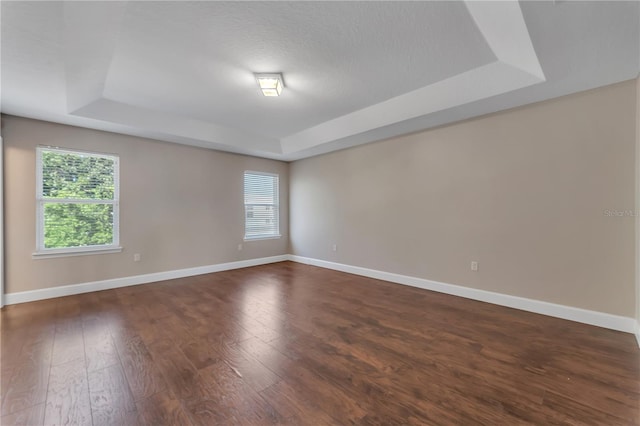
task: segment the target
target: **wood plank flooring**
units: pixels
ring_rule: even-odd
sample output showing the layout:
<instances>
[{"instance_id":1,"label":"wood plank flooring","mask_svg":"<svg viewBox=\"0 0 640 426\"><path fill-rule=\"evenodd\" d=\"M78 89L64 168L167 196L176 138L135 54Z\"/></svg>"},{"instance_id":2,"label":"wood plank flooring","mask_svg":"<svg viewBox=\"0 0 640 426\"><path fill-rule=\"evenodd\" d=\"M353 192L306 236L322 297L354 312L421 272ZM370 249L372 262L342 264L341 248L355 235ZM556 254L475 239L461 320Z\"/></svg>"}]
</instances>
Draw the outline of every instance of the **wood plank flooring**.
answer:
<instances>
[{"instance_id":1,"label":"wood plank flooring","mask_svg":"<svg viewBox=\"0 0 640 426\"><path fill-rule=\"evenodd\" d=\"M523 424L640 425L640 352L632 335L291 262L263 266L5 307L1 315L1 367L2 425L349 425L518 425Z\"/></svg>"}]
</instances>

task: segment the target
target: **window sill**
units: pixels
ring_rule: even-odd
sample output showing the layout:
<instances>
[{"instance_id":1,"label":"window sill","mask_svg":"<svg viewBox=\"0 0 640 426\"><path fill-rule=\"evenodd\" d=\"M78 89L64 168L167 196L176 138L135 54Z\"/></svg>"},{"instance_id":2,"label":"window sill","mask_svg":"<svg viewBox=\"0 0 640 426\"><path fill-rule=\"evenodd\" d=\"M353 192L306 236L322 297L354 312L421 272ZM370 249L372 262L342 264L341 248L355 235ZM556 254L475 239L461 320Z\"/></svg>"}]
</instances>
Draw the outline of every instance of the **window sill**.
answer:
<instances>
[{"instance_id":1,"label":"window sill","mask_svg":"<svg viewBox=\"0 0 640 426\"><path fill-rule=\"evenodd\" d=\"M32 259L42 259L62 257L69 257L91 255L105 254L116 253L122 252L122 247L118 246L119 247L101 248L96 248L76 250L72 250L52 251L50 252L46 251L36 252L32 253Z\"/></svg>"},{"instance_id":2,"label":"window sill","mask_svg":"<svg viewBox=\"0 0 640 426\"><path fill-rule=\"evenodd\" d=\"M245 242L262 240L281 239L281 235L269 235L271 236L266 236L246 237L244 239Z\"/></svg>"}]
</instances>

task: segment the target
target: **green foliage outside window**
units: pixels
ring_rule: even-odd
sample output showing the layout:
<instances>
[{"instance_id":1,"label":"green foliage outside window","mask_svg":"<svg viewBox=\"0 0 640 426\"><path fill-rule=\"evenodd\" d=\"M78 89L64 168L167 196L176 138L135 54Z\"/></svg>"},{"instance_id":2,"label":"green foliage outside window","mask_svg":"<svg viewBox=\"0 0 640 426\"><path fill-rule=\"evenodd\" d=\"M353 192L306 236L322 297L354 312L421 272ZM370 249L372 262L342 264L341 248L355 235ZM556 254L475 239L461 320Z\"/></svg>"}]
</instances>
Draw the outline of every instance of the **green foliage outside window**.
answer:
<instances>
[{"instance_id":1,"label":"green foliage outside window","mask_svg":"<svg viewBox=\"0 0 640 426\"><path fill-rule=\"evenodd\" d=\"M115 163L114 158L90 156L81 154L42 150L42 187L44 223L44 248L63 248L113 244L114 205L115 185L114 177Z\"/></svg>"}]
</instances>

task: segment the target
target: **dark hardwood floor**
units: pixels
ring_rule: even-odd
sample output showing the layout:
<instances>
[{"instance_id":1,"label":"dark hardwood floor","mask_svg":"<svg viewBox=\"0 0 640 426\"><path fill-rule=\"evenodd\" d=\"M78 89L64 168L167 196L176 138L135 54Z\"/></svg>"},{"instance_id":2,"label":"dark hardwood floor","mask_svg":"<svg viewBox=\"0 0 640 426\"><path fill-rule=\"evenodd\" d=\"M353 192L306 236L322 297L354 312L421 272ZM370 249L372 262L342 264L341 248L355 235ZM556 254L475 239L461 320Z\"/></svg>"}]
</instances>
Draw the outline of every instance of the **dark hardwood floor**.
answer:
<instances>
[{"instance_id":1,"label":"dark hardwood floor","mask_svg":"<svg viewBox=\"0 0 640 426\"><path fill-rule=\"evenodd\" d=\"M5 307L2 312L1 361L2 425L253 425L286 424L298 425L361 424L398 425L517 425L521 424L640 425L640 352L632 335L300 264L282 263Z\"/></svg>"}]
</instances>

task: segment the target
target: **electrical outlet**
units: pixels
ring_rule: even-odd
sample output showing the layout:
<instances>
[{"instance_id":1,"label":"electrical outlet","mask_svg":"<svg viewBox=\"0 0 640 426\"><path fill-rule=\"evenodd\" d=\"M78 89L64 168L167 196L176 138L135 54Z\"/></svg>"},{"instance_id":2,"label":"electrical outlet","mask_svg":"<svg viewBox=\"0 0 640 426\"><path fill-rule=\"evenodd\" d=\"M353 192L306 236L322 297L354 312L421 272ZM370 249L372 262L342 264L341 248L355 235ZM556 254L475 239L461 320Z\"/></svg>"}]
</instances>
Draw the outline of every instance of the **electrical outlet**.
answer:
<instances>
[{"instance_id":1,"label":"electrical outlet","mask_svg":"<svg viewBox=\"0 0 640 426\"><path fill-rule=\"evenodd\" d=\"M141 254L137 253L136 252L133 256L133 258L134 262L138 262L141 261Z\"/></svg>"},{"instance_id":2,"label":"electrical outlet","mask_svg":"<svg viewBox=\"0 0 640 426\"><path fill-rule=\"evenodd\" d=\"M480 264L476 261L472 261L471 264L471 270L475 272L478 271L479 265Z\"/></svg>"},{"instance_id":3,"label":"electrical outlet","mask_svg":"<svg viewBox=\"0 0 640 426\"><path fill-rule=\"evenodd\" d=\"M335 252L337 251L337 246L338 245L334 244L332 246L332 251Z\"/></svg>"},{"instance_id":4,"label":"electrical outlet","mask_svg":"<svg viewBox=\"0 0 640 426\"><path fill-rule=\"evenodd\" d=\"M238 251L242 251L243 250L243 246L242 244L238 244L237 249Z\"/></svg>"}]
</instances>

